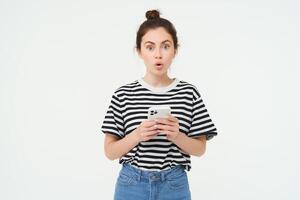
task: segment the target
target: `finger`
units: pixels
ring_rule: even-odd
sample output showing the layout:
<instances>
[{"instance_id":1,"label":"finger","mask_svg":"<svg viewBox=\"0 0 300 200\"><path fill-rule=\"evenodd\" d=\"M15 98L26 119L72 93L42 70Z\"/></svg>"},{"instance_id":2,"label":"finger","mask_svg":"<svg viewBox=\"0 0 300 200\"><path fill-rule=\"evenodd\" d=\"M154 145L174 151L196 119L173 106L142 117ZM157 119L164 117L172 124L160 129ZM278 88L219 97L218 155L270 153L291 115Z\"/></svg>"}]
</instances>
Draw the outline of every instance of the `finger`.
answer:
<instances>
[{"instance_id":1,"label":"finger","mask_svg":"<svg viewBox=\"0 0 300 200\"><path fill-rule=\"evenodd\" d=\"M156 130L157 128L156 129L155 125L154 125L150 127L142 127L142 131L144 132L153 131L151 130Z\"/></svg>"},{"instance_id":2,"label":"finger","mask_svg":"<svg viewBox=\"0 0 300 200\"><path fill-rule=\"evenodd\" d=\"M163 131L171 131L175 129L171 126L167 125L161 125L157 124L159 125L154 125L156 126L158 130Z\"/></svg>"},{"instance_id":3,"label":"finger","mask_svg":"<svg viewBox=\"0 0 300 200\"><path fill-rule=\"evenodd\" d=\"M176 123L178 122L178 119L172 115L171 114L168 116L168 120L169 120Z\"/></svg>"},{"instance_id":4,"label":"finger","mask_svg":"<svg viewBox=\"0 0 300 200\"><path fill-rule=\"evenodd\" d=\"M145 138L146 137L154 135L156 135L160 132L157 130L152 130L154 131L149 131L144 133Z\"/></svg>"},{"instance_id":5,"label":"finger","mask_svg":"<svg viewBox=\"0 0 300 200\"><path fill-rule=\"evenodd\" d=\"M148 121L144 121L143 126L147 128L148 128L156 124L157 122L153 120L146 120Z\"/></svg>"},{"instance_id":6,"label":"finger","mask_svg":"<svg viewBox=\"0 0 300 200\"><path fill-rule=\"evenodd\" d=\"M164 131L163 133L167 135L167 136L171 136L175 134L174 132L170 131Z\"/></svg>"},{"instance_id":7,"label":"finger","mask_svg":"<svg viewBox=\"0 0 300 200\"><path fill-rule=\"evenodd\" d=\"M157 120L158 124L172 125L173 122L172 122L166 118L160 118Z\"/></svg>"},{"instance_id":8,"label":"finger","mask_svg":"<svg viewBox=\"0 0 300 200\"><path fill-rule=\"evenodd\" d=\"M157 129L156 125L154 125L148 128L146 128L146 132L147 131L157 130Z\"/></svg>"},{"instance_id":9,"label":"finger","mask_svg":"<svg viewBox=\"0 0 300 200\"><path fill-rule=\"evenodd\" d=\"M161 124L153 125L159 129L162 129L176 131L179 127L180 126L176 123L171 123L167 124Z\"/></svg>"},{"instance_id":10,"label":"finger","mask_svg":"<svg viewBox=\"0 0 300 200\"><path fill-rule=\"evenodd\" d=\"M152 139L156 137L158 135L156 134L148 137L151 139Z\"/></svg>"},{"instance_id":11,"label":"finger","mask_svg":"<svg viewBox=\"0 0 300 200\"><path fill-rule=\"evenodd\" d=\"M157 135L152 135L154 136L145 137L143 141L147 141L152 139Z\"/></svg>"}]
</instances>

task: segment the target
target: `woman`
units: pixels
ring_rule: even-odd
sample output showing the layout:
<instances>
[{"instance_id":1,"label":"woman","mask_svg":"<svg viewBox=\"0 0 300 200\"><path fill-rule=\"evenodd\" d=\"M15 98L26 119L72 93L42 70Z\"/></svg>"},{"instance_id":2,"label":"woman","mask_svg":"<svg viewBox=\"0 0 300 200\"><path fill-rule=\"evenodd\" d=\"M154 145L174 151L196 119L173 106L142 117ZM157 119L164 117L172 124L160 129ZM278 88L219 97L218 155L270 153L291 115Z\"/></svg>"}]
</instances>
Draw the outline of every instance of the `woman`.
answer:
<instances>
[{"instance_id":1,"label":"woman","mask_svg":"<svg viewBox=\"0 0 300 200\"><path fill-rule=\"evenodd\" d=\"M136 47L139 57L144 61L146 68L145 76L133 82L120 87L114 92L111 102L102 125L102 131L105 135L105 154L111 161L118 158L122 167L117 180L114 198L118 200L142 200L146 199L173 200L191 199L190 189L186 172L191 169L190 155L199 156L204 154L206 146L206 140L210 139L217 134L216 129L208 113L196 87L184 81L169 77L168 70L178 49L178 42L175 28L171 22L161 17L157 10L146 11L146 20L140 26L136 38ZM157 105L163 105L171 107L171 114L166 118L151 120L147 118L148 108Z\"/></svg>"}]
</instances>

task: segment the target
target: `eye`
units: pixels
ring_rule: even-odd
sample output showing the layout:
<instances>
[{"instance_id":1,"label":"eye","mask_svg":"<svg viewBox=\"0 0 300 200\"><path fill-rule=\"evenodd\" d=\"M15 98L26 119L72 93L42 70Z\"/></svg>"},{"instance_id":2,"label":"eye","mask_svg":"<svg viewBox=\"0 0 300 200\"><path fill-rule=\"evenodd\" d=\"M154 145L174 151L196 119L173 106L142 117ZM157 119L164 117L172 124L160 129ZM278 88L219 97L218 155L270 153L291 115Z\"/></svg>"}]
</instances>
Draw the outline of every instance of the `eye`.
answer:
<instances>
[{"instance_id":1,"label":"eye","mask_svg":"<svg viewBox=\"0 0 300 200\"><path fill-rule=\"evenodd\" d=\"M163 46L164 49L169 49L170 47L170 45L168 44L166 44L164 45Z\"/></svg>"},{"instance_id":2,"label":"eye","mask_svg":"<svg viewBox=\"0 0 300 200\"><path fill-rule=\"evenodd\" d=\"M147 48L146 49L151 51L155 48L153 46L149 45L145 47Z\"/></svg>"}]
</instances>

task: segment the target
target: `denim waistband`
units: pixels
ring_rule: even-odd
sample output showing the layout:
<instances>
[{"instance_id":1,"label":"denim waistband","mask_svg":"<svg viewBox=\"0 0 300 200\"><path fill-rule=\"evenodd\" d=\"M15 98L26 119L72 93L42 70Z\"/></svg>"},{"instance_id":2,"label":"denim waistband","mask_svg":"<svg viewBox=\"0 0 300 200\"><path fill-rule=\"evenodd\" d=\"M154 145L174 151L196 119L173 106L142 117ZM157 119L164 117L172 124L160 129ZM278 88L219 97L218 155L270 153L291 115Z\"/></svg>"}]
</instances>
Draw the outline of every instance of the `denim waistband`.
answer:
<instances>
[{"instance_id":1,"label":"denim waistband","mask_svg":"<svg viewBox=\"0 0 300 200\"><path fill-rule=\"evenodd\" d=\"M170 178L174 176L178 176L179 175L177 174L186 173L183 167L180 165L175 166L170 169L159 171L150 171L139 169L136 167L128 163L123 163L123 166L121 172L125 173L129 173L136 176L139 181L142 178L154 180L160 180L164 181L166 178Z\"/></svg>"}]
</instances>

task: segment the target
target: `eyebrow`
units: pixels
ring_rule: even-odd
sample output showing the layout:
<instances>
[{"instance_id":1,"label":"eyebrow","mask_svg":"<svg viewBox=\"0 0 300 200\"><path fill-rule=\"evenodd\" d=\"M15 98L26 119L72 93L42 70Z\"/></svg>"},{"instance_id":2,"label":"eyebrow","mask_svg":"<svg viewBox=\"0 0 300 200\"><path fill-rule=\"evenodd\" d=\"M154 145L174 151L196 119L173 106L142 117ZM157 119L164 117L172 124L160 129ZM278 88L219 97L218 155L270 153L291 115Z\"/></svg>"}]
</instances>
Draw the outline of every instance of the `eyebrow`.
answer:
<instances>
[{"instance_id":1,"label":"eyebrow","mask_svg":"<svg viewBox=\"0 0 300 200\"><path fill-rule=\"evenodd\" d=\"M150 41L146 41L144 44L150 43L151 44L156 44L154 42ZM165 41L161 42L163 44L167 42L171 42L170 43L172 42L169 40L163 40Z\"/></svg>"}]
</instances>

